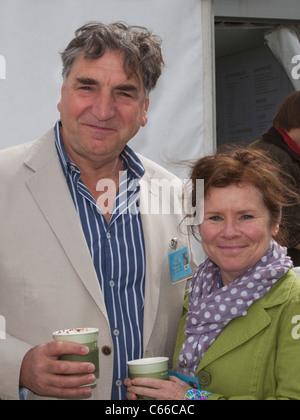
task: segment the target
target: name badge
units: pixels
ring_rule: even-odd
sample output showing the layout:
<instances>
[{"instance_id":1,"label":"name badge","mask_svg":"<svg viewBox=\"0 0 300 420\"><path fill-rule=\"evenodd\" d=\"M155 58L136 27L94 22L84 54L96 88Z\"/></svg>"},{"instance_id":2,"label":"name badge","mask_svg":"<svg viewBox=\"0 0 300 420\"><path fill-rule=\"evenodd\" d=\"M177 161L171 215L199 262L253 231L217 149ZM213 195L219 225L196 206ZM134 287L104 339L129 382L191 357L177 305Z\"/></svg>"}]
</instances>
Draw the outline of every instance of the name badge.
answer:
<instances>
[{"instance_id":1,"label":"name badge","mask_svg":"<svg viewBox=\"0 0 300 420\"><path fill-rule=\"evenodd\" d=\"M177 283L177 282L186 280L192 276L192 272L188 250L186 246L177 250L177 240L173 239L170 246L171 250L169 253L169 259L170 267L171 271L172 283Z\"/></svg>"}]
</instances>

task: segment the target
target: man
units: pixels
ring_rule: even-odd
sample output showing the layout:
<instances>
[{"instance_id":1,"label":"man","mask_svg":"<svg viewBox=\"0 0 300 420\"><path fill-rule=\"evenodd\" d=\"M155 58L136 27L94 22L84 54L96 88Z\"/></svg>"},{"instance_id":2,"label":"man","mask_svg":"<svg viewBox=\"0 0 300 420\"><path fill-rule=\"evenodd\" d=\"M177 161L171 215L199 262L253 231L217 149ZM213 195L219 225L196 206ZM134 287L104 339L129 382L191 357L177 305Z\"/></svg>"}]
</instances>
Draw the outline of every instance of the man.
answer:
<instances>
[{"instance_id":1,"label":"man","mask_svg":"<svg viewBox=\"0 0 300 420\"><path fill-rule=\"evenodd\" d=\"M29 399L62 398L124 399L126 392L123 382L128 375L126 361L137 358L155 356L172 356L177 329L182 310L185 282L172 282L168 253L174 248L190 248L187 235L178 228L183 216L178 214L151 213L149 209L153 204L156 209L161 193L158 181L163 179L172 183L175 177L154 163L134 153L126 144L146 124L150 93L154 88L161 73L163 63L160 40L144 28L132 27L119 23L106 26L100 23L92 23L81 28L62 55L64 81L59 109L62 118L51 131L37 141L0 152L0 190L1 194L0 215L1 232L0 255L0 312L6 322L6 340L0 340L0 398L17 399L20 391ZM85 355L89 349L78 344L52 341L52 331L76 327L99 327L100 373L96 388L85 386L94 382L94 364L64 361L57 360L63 354ZM176 200L174 190L170 200Z\"/></svg>"},{"instance_id":2,"label":"man","mask_svg":"<svg viewBox=\"0 0 300 420\"><path fill-rule=\"evenodd\" d=\"M291 207L285 209L283 213L283 221L282 225L286 227L286 231L288 247L288 253L294 262L294 266L300 266L300 122L299 118L300 108L300 92L297 91L288 96L282 104L278 112L273 121L273 125L268 132L263 135L263 138L253 143L251 147L257 148L268 152L268 155L281 165L286 175L287 181L295 191L296 195L295 202L291 204Z\"/></svg>"}]
</instances>

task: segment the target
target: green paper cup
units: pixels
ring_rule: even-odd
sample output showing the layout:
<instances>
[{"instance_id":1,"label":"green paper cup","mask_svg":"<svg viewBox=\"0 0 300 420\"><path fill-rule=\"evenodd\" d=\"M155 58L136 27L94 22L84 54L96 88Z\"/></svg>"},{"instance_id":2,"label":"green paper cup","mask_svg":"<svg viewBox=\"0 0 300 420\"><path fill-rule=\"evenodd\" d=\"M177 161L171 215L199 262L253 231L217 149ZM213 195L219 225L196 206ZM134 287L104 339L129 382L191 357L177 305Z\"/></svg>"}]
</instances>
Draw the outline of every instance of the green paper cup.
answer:
<instances>
[{"instance_id":1,"label":"green paper cup","mask_svg":"<svg viewBox=\"0 0 300 420\"><path fill-rule=\"evenodd\" d=\"M151 378L163 380L169 380L168 370L168 366L169 358L165 357L154 357L150 358L142 359L135 360L128 362L129 371L132 379L139 378ZM139 400L153 400L153 398L141 396L137 396Z\"/></svg>"},{"instance_id":2,"label":"green paper cup","mask_svg":"<svg viewBox=\"0 0 300 420\"><path fill-rule=\"evenodd\" d=\"M99 330L95 328L76 328L70 329L53 332L53 337L54 341L65 341L77 343L85 345L89 348L89 352L86 356L72 355L64 355L60 357L59 356L59 360L72 361L84 362L91 363L95 365L95 371L92 373L99 379L99 357L98 338ZM91 386L96 385L96 380L94 383L84 386Z\"/></svg>"}]
</instances>

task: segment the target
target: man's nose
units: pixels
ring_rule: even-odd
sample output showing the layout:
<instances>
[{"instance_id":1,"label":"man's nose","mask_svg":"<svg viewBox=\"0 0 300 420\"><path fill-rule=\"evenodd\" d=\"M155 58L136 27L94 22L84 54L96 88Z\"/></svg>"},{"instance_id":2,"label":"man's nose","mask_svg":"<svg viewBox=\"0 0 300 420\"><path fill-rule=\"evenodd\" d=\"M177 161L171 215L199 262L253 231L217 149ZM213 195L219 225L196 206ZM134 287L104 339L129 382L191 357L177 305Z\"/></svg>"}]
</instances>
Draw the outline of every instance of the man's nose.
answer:
<instances>
[{"instance_id":1,"label":"man's nose","mask_svg":"<svg viewBox=\"0 0 300 420\"><path fill-rule=\"evenodd\" d=\"M93 106L93 113L97 118L98 120L103 122L106 121L111 120L115 115L115 102L113 96L108 92L101 92L95 99Z\"/></svg>"}]
</instances>

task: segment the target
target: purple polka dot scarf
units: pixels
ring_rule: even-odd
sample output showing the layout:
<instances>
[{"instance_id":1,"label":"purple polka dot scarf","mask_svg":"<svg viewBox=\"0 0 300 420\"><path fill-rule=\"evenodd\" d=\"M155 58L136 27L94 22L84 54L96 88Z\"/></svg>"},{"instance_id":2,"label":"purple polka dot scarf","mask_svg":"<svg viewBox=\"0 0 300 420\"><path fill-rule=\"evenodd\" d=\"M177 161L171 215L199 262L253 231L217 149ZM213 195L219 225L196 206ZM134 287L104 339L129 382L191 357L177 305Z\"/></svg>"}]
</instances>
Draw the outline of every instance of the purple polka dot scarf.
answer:
<instances>
[{"instance_id":1,"label":"purple polka dot scarf","mask_svg":"<svg viewBox=\"0 0 300 420\"><path fill-rule=\"evenodd\" d=\"M286 275L293 266L291 259L287 255L287 250L279 245L272 239L270 247L264 256L254 266L228 286L221 287L219 280L219 268L209 259L199 266L191 282L189 293L189 309L185 329L186 340L180 354L177 368L178 372L194 376L204 354L230 322L234 319L246 315L251 305L266 295L277 281Z\"/></svg>"}]
</instances>

